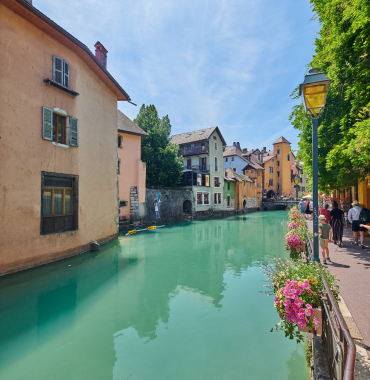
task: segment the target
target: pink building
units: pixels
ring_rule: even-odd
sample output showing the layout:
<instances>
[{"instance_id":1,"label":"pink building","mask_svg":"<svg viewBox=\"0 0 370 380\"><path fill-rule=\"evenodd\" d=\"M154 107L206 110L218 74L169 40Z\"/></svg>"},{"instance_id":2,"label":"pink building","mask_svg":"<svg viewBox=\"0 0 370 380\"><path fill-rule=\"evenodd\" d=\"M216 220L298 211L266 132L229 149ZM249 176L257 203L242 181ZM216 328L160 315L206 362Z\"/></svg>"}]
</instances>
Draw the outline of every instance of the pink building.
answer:
<instances>
[{"instance_id":1,"label":"pink building","mask_svg":"<svg viewBox=\"0 0 370 380\"><path fill-rule=\"evenodd\" d=\"M117 110L118 138L118 171L119 193L119 199L120 219L132 219L136 220L145 215L145 200L146 178L146 164L141 161L141 138L149 135L119 110Z\"/></svg>"}]
</instances>

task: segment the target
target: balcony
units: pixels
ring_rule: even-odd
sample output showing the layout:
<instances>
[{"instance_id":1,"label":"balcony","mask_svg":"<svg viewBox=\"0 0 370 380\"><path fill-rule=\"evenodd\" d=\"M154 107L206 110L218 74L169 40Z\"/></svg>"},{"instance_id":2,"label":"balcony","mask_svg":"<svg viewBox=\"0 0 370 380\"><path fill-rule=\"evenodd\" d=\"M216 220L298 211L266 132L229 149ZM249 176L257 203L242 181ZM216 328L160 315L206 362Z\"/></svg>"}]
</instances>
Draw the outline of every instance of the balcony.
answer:
<instances>
[{"instance_id":1,"label":"balcony","mask_svg":"<svg viewBox=\"0 0 370 380\"><path fill-rule=\"evenodd\" d=\"M210 164L197 165L193 165L189 166L185 164L184 166L184 170L202 171L206 171L209 172L210 170Z\"/></svg>"},{"instance_id":2,"label":"balcony","mask_svg":"<svg viewBox=\"0 0 370 380\"><path fill-rule=\"evenodd\" d=\"M182 156L185 157L193 155L208 154L209 154L209 147L207 146L203 146L201 147L197 147L185 149L179 149L178 154L178 156Z\"/></svg>"}]
</instances>

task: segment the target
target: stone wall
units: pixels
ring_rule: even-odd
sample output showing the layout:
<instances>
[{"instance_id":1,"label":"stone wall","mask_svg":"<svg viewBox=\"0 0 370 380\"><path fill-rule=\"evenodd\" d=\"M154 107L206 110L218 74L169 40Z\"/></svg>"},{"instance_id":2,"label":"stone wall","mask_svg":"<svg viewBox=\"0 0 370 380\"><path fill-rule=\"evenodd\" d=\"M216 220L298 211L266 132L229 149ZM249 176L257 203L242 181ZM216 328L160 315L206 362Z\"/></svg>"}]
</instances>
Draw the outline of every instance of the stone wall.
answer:
<instances>
[{"instance_id":1,"label":"stone wall","mask_svg":"<svg viewBox=\"0 0 370 380\"><path fill-rule=\"evenodd\" d=\"M160 202L158 202L159 220L163 221L176 220L182 220L188 216L193 216L195 212L195 200L194 195L191 189L177 189L163 188L161 189L146 189L145 208L146 212L145 219L150 222L156 221L155 208L155 202L158 201L158 193L160 198ZM184 211L184 201L189 201L185 205L185 214Z\"/></svg>"},{"instance_id":2,"label":"stone wall","mask_svg":"<svg viewBox=\"0 0 370 380\"><path fill-rule=\"evenodd\" d=\"M247 199L247 203L245 208L248 209L255 209L256 207L256 199L251 197L250 197L248 198Z\"/></svg>"}]
</instances>

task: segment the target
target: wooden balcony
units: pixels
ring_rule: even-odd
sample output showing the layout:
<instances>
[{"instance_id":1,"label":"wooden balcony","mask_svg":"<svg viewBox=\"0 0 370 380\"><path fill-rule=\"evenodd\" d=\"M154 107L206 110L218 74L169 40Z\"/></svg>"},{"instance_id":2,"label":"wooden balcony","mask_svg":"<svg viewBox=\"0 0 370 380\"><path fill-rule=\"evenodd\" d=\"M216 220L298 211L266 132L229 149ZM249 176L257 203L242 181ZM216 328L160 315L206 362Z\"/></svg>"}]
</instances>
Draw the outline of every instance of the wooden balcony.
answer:
<instances>
[{"instance_id":1,"label":"wooden balcony","mask_svg":"<svg viewBox=\"0 0 370 380\"><path fill-rule=\"evenodd\" d=\"M208 146L205 146L201 147L185 149L179 149L178 154L178 156L182 156L185 157L194 155L209 154L209 148Z\"/></svg>"}]
</instances>

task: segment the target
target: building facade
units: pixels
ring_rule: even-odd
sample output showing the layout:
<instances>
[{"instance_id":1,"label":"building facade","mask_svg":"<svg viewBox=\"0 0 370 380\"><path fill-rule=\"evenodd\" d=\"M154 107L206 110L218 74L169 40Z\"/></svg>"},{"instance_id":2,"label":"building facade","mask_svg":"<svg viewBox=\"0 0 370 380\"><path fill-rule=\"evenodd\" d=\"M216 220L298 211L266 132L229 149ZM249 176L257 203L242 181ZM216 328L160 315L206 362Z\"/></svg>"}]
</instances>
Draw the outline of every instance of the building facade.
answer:
<instances>
[{"instance_id":1,"label":"building facade","mask_svg":"<svg viewBox=\"0 0 370 380\"><path fill-rule=\"evenodd\" d=\"M226 143L218 127L214 127L191 132L171 136L171 143L175 144L179 146L179 156L183 156L184 166L183 178L181 186L191 187L196 200L195 212L201 212L213 210L219 211L223 210L223 189L224 185L223 162L223 147Z\"/></svg>"},{"instance_id":2,"label":"building facade","mask_svg":"<svg viewBox=\"0 0 370 380\"><path fill-rule=\"evenodd\" d=\"M89 250L92 242L105 243L118 237L117 171L117 101L126 101L131 99L87 47L49 19L25 0L0 1L0 14L2 57L0 64L0 97L2 106L0 110L1 128L0 170L2 202L0 213L0 275L6 274L76 255ZM100 50L101 43L97 43L96 48Z\"/></svg>"},{"instance_id":3,"label":"building facade","mask_svg":"<svg viewBox=\"0 0 370 380\"><path fill-rule=\"evenodd\" d=\"M120 219L129 219L136 220L144 217L145 213L146 170L146 165L141 160L141 138L147 138L148 134L119 110L117 110L118 140L118 167L119 189L119 202Z\"/></svg>"}]
</instances>

